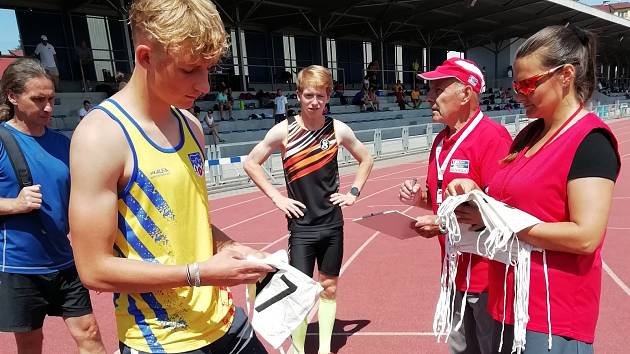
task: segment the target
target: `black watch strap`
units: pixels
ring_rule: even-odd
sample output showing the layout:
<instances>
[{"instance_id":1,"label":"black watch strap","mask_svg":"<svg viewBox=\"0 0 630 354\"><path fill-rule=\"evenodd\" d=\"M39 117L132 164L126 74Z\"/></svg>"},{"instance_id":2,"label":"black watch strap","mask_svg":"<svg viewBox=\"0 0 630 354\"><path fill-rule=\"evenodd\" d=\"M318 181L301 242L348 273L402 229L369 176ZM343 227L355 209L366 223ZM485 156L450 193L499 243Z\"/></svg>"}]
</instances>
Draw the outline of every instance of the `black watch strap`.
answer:
<instances>
[{"instance_id":1,"label":"black watch strap","mask_svg":"<svg viewBox=\"0 0 630 354\"><path fill-rule=\"evenodd\" d=\"M360 191L358 187L352 186L350 190L350 194L356 197L358 197L360 195Z\"/></svg>"}]
</instances>

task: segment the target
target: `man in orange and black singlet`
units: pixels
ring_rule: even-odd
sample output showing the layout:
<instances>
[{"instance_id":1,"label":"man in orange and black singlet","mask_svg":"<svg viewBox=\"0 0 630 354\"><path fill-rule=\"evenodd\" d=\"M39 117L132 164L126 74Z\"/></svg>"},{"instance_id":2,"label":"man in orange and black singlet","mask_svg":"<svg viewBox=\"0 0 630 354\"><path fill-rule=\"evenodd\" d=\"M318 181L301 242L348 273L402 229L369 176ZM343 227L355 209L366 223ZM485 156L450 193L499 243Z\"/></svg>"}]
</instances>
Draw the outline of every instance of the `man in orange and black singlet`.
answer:
<instances>
[{"instance_id":1,"label":"man in orange and black singlet","mask_svg":"<svg viewBox=\"0 0 630 354\"><path fill-rule=\"evenodd\" d=\"M351 129L344 123L322 114L332 91L332 76L325 67L314 65L304 69L297 76L297 94L301 107L301 113L274 126L248 156L245 169L256 185L286 214L290 233L289 244L290 264L312 277L316 259L318 264L320 284L325 288L320 296L319 317L319 353L330 353L330 344L336 309L336 290L343 254L343 219L341 207L354 204L372 168L373 160L365 146L357 139ZM346 194L339 193L339 174L337 162L338 146L343 146L358 160L359 166L354 182ZM281 148L288 196L283 196L266 178L261 166L276 148ZM307 325L306 320L293 334L293 342L299 353L303 353Z\"/></svg>"}]
</instances>

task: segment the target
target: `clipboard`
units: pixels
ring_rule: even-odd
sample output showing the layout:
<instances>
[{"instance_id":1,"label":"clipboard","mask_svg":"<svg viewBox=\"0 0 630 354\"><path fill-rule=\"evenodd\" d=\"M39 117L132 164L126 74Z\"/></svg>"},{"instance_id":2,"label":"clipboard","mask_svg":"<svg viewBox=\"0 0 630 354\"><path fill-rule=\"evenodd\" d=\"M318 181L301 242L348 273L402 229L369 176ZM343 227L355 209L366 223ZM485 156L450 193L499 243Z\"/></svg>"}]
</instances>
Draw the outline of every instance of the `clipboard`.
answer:
<instances>
[{"instance_id":1,"label":"clipboard","mask_svg":"<svg viewBox=\"0 0 630 354\"><path fill-rule=\"evenodd\" d=\"M399 239L406 239L420 236L416 232L413 226L416 222L416 219L401 212L396 210L391 210L370 214L353 220L353 221L368 228Z\"/></svg>"}]
</instances>

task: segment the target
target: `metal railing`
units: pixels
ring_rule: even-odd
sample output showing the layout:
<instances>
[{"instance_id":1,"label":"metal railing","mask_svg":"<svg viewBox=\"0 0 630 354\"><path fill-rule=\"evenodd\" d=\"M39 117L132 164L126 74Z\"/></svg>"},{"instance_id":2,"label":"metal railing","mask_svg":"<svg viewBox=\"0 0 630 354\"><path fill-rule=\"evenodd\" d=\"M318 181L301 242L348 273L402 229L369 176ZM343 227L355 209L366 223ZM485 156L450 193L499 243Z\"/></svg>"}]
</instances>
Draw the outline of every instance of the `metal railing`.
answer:
<instances>
[{"instance_id":1,"label":"metal railing","mask_svg":"<svg viewBox=\"0 0 630 354\"><path fill-rule=\"evenodd\" d=\"M375 160L393 158L430 151L435 136L444 126L440 124L430 123L423 124L355 131L356 135L368 149ZM208 189L213 190L233 187L238 188L248 187L253 185L244 171L241 163L224 165L206 166L206 177ZM246 155L259 141L250 141L238 143L222 144L218 146L206 145L206 152L209 160L214 160L222 158L225 150L232 152L231 156L238 155ZM605 105L593 107L592 111L605 120L610 120L624 118L630 118L630 106L626 103ZM273 153L264 164L263 168L272 183L278 184L284 183L281 157L279 153ZM523 114L514 114L491 117L490 118L505 126L512 135L516 135L530 120ZM338 163L340 167L351 165L356 163L352 156L340 146L338 156Z\"/></svg>"}]
</instances>

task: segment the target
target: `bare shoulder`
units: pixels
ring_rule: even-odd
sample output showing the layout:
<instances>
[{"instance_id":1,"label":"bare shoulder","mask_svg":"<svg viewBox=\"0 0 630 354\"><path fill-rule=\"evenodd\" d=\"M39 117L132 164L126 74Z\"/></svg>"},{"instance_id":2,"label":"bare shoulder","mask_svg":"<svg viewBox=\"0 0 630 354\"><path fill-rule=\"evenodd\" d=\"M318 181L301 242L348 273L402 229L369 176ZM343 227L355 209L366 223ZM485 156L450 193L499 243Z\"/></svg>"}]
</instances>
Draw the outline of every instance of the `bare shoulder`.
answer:
<instances>
[{"instance_id":1,"label":"bare shoulder","mask_svg":"<svg viewBox=\"0 0 630 354\"><path fill-rule=\"evenodd\" d=\"M101 166L122 165L129 154L129 143L121 126L104 111L97 109L93 109L79 124L72 135L71 144L71 160L76 164L82 165L86 163L90 164L91 168L97 169ZM89 166L75 166L80 170L87 168Z\"/></svg>"},{"instance_id":2,"label":"bare shoulder","mask_svg":"<svg viewBox=\"0 0 630 354\"><path fill-rule=\"evenodd\" d=\"M337 138L340 143L348 143L356 139L355 135L352 129L345 123L339 120L335 119L333 120L334 124L335 134Z\"/></svg>"},{"instance_id":3,"label":"bare shoulder","mask_svg":"<svg viewBox=\"0 0 630 354\"><path fill-rule=\"evenodd\" d=\"M285 140L287 138L288 124L287 120L285 119L271 128L265 136L263 141L268 144L274 146L278 146L282 144Z\"/></svg>"},{"instance_id":4,"label":"bare shoulder","mask_svg":"<svg viewBox=\"0 0 630 354\"><path fill-rule=\"evenodd\" d=\"M195 126L201 129L201 122L191 113L187 110L181 109L179 109L186 121L191 127Z\"/></svg>"},{"instance_id":5,"label":"bare shoulder","mask_svg":"<svg viewBox=\"0 0 630 354\"><path fill-rule=\"evenodd\" d=\"M92 109L79 124L76 128L72 136L72 142L78 144L86 144L95 145L99 148L117 144L127 139L119 123L114 120L106 113L99 109Z\"/></svg>"}]
</instances>

